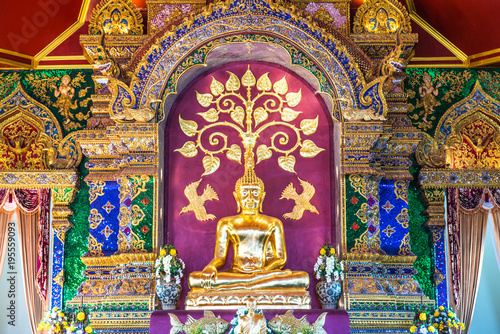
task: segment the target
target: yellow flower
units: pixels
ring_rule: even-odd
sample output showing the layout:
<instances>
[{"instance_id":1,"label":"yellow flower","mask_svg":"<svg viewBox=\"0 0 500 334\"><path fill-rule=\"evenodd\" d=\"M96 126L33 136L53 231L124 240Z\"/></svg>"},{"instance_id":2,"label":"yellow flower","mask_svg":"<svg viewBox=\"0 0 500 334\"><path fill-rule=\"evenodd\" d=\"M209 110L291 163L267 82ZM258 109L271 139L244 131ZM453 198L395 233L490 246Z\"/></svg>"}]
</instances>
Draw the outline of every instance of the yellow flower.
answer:
<instances>
[{"instance_id":1,"label":"yellow flower","mask_svg":"<svg viewBox=\"0 0 500 334\"><path fill-rule=\"evenodd\" d=\"M415 333L417 328L416 326L412 326L410 329L411 334L412 333Z\"/></svg>"},{"instance_id":2,"label":"yellow flower","mask_svg":"<svg viewBox=\"0 0 500 334\"><path fill-rule=\"evenodd\" d=\"M439 325L436 323L435 324L434 322L433 327L438 328Z\"/></svg>"},{"instance_id":3,"label":"yellow flower","mask_svg":"<svg viewBox=\"0 0 500 334\"><path fill-rule=\"evenodd\" d=\"M421 321L425 321L427 318L425 313L420 313L419 318Z\"/></svg>"},{"instance_id":4,"label":"yellow flower","mask_svg":"<svg viewBox=\"0 0 500 334\"><path fill-rule=\"evenodd\" d=\"M62 318L63 316L64 318L64 313L63 312L59 312L58 315L58 316Z\"/></svg>"},{"instance_id":5,"label":"yellow flower","mask_svg":"<svg viewBox=\"0 0 500 334\"><path fill-rule=\"evenodd\" d=\"M448 315L450 317L454 317L454 314L451 312L449 312Z\"/></svg>"},{"instance_id":6,"label":"yellow flower","mask_svg":"<svg viewBox=\"0 0 500 334\"><path fill-rule=\"evenodd\" d=\"M166 249L162 249L160 252L160 256L165 256L166 254Z\"/></svg>"},{"instance_id":7,"label":"yellow flower","mask_svg":"<svg viewBox=\"0 0 500 334\"><path fill-rule=\"evenodd\" d=\"M92 333L93 331L93 330L90 326L86 326L88 327L85 327L85 332L88 333Z\"/></svg>"},{"instance_id":8,"label":"yellow flower","mask_svg":"<svg viewBox=\"0 0 500 334\"><path fill-rule=\"evenodd\" d=\"M83 321L85 318L85 313L83 312L79 312L77 316L77 318L79 321Z\"/></svg>"},{"instance_id":9,"label":"yellow flower","mask_svg":"<svg viewBox=\"0 0 500 334\"><path fill-rule=\"evenodd\" d=\"M433 315L435 316L433 317L438 317L440 313L439 311L435 311Z\"/></svg>"},{"instance_id":10,"label":"yellow flower","mask_svg":"<svg viewBox=\"0 0 500 334\"><path fill-rule=\"evenodd\" d=\"M333 254L334 256L335 252L335 248L332 247L330 250L330 254Z\"/></svg>"},{"instance_id":11,"label":"yellow flower","mask_svg":"<svg viewBox=\"0 0 500 334\"><path fill-rule=\"evenodd\" d=\"M75 327L74 326L70 326L72 327L69 327L69 331L75 331Z\"/></svg>"},{"instance_id":12,"label":"yellow flower","mask_svg":"<svg viewBox=\"0 0 500 334\"><path fill-rule=\"evenodd\" d=\"M428 330L429 332L434 333L436 329L434 328L436 327L430 326L429 325Z\"/></svg>"},{"instance_id":13,"label":"yellow flower","mask_svg":"<svg viewBox=\"0 0 500 334\"><path fill-rule=\"evenodd\" d=\"M326 254L326 250L323 248L321 248L320 253L320 255L325 255Z\"/></svg>"},{"instance_id":14,"label":"yellow flower","mask_svg":"<svg viewBox=\"0 0 500 334\"><path fill-rule=\"evenodd\" d=\"M439 306L439 310L441 311L445 309L444 308L443 306Z\"/></svg>"},{"instance_id":15,"label":"yellow flower","mask_svg":"<svg viewBox=\"0 0 500 334\"><path fill-rule=\"evenodd\" d=\"M444 325L442 324L440 324L439 327L439 331L442 331L444 329Z\"/></svg>"},{"instance_id":16,"label":"yellow flower","mask_svg":"<svg viewBox=\"0 0 500 334\"><path fill-rule=\"evenodd\" d=\"M171 249L170 251L170 255L173 256L175 256L177 253L175 249Z\"/></svg>"},{"instance_id":17,"label":"yellow flower","mask_svg":"<svg viewBox=\"0 0 500 334\"><path fill-rule=\"evenodd\" d=\"M58 307L54 307L53 310L54 311L56 312L60 309Z\"/></svg>"},{"instance_id":18,"label":"yellow flower","mask_svg":"<svg viewBox=\"0 0 500 334\"><path fill-rule=\"evenodd\" d=\"M461 322L460 327L462 330L465 329L465 325L466 324L462 323Z\"/></svg>"}]
</instances>

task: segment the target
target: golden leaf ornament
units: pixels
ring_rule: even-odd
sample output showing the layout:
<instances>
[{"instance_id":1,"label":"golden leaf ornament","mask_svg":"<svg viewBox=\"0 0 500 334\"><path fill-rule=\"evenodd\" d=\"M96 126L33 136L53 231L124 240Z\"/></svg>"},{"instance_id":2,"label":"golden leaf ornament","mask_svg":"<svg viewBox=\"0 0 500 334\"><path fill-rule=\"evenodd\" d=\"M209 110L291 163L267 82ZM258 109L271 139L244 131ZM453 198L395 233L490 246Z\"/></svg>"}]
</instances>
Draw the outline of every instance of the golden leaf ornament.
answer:
<instances>
[{"instance_id":1,"label":"golden leaf ornament","mask_svg":"<svg viewBox=\"0 0 500 334\"><path fill-rule=\"evenodd\" d=\"M216 122L218 119L218 112L215 108L211 108L207 111L202 113L196 113L199 115L203 117L206 121L211 122Z\"/></svg>"},{"instance_id":2,"label":"golden leaf ornament","mask_svg":"<svg viewBox=\"0 0 500 334\"><path fill-rule=\"evenodd\" d=\"M203 158L202 163L205 170L205 171L202 175L202 176L211 174L213 173L219 168L220 164L220 160L218 157L214 157L210 155L207 155Z\"/></svg>"},{"instance_id":3,"label":"golden leaf ornament","mask_svg":"<svg viewBox=\"0 0 500 334\"><path fill-rule=\"evenodd\" d=\"M212 81L210 86L210 90L211 92L214 96L218 96L224 92L224 86L221 82L217 81L214 77L212 77Z\"/></svg>"},{"instance_id":4,"label":"golden leaf ornament","mask_svg":"<svg viewBox=\"0 0 500 334\"><path fill-rule=\"evenodd\" d=\"M236 161L237 162L241 164L241 160L242 154L241 148L238 145L234 144L230 146L230 147L226 154L227 158L230 160Z\"/></svg>"},{"instance_id":5,"label":"golden leaf ornament","mask_svg":"<svg viewBox=\"0 0 500 334\"><path fill-rule=\"evenodd\" d=\"M204 107L209 107L213 100L213 95L211 94L201 94L196 91L196 96L198 103Z\"/></svg>"},{"instance_id":6,"label":"golden leaf ornament","mask_svg":"<svg viewBox=\"0 0 500 334\"><path fill-rule=\"evenodd\" d=\"M304 140L302 144L302 146L300 150L300 155L306 158L310 158L314 157L322 151L324 151L324 149L323 148L319 148L313 141L309 140Z\"/></svg>"},{"instance_id":7,"label":"golden leaf ornament","mask_svg":"<svg viewBox=\"0 0 500 334\"><path fill-rule=\"evenodd\" d=\"M267 91L271 90L272 86L272 84L269 78L268 77L268 73L265 73L258 79L257 84L257 89L261 91Z\"/></svg>"},{"instance_id":8,"label":"golden leaf ornament","mask_svg":"<svg viewBox=\"0 0 500 334\"><path fill-rule=\"evenodd\" d=\"M284 121L289 122L295 120L301 112L302 111L295 111L289 108L286 108L286 107L282 109L281 114L281 119Z\"/></svg>"},{"instance_id":9,"label":"golden leaf ornament","mask_svg":"<svg viewBox=\"0 0 500 334\"><path fill-rule=\"evenodd\" d=\"M179 149L173 150L180 152L184 157L191 158L195 157L197 154L198 153L197 146L194 142L190 141L188 141Z\"/></svg>"},{"instance_id":10,"label":"golden leaf ornament","mask_svg":"<svg viewBox=\"0 0 500 334\"><path fill-rule=\"evenodd\" d=\"M268 118L268 113L261 107L257 107L254 112L255 126L257 126Z\"/></svg>"},{"instance_id":11,"label":"golden leaf ornament","mask_svg":"<svg viewBox=\"0 0 500 334\"><path fill-rule=\"evenodd\" d=\"M230 115L233 120L241 126L243 127L243 125L245 113L242 107L241 106L237 106L231 113Z\"/></svg>"},{"instance_id":12,"label":"golden leaf ornament","mask_svg":"<svg viewBox=\"0 0 500 334\"><path fill-rule=\"evenodd\" d=\"M284 76L281 80L277 81L273 86L274 91L278 94L283 95L287 93L288 89L288 85L286 80L286 76Z\"/></svg>"},{"instance_id":13,"label":"golden leaf ornament","mask_svg":"<svg viewBox=\"0 0 500 334\"><path fill-rule=\"evenodd\" d=\"M294 107L298 105L300 103L301 99L301 89L296 93L290 93L286 94L286 97L287 103L290 107Z\"/></svg>"},{"instance_id":14,"label":"golden leaf ornament","mask_svg":"<svg viewBox=\"0 0 500 334\"><path fill-rule=\"evenodd\" d=\"M315 133L317 129L318 125L318 116L314 119L306 119L301 121L300 126L300 127L302 131L305 135L311 135Z\"/></svg>"},{"instance_id":15,"label":"golden leaf ornament","mask_svg":"<svg viewBox=\"0 0 500 334\"><path fill-rule=\"evenodd\" d=\"M264 160L268 159L272 157L272 152L267 146L263 144L264 145L259 145L256 152L257 156L257 164Z\"/></svg>"},{"instance_id":16,"label":"golden leaf ornament","mask_svg":"<svg viewBox=\"0 0 500 334\"><path fill-rule=\"evenodd\" d=\"M225 85L227 91L235 91L239 90L241 85L239 80L237 76L233 73L228 71L230 77L227 81Z\"/></svg>"},{"instance_id":17,"label":"golden leaf ornament","mask_svg":"<svg viewBox=\"0 0 500 334\"><path fill-rule=\"evenodd\" d=\"M179 114L179 121L181 129L186 135L191 137L195 135L197 132L198 126L196 122L187 120L183 120Z\"/></svg>"},{"instance_id":18,"label":"golden leaf ornament","mask_svg":"<svg viewBox=\"0 0 500 334\"><path fill-rule=\"evenodd\" d=\"M246 87L251 87L255 86L256 82L256 78L255 77L251 71L249 67L245 73L242 78L242 85Z\"/></svg>"},{"instance_id":19,"label":"golden leaf ornament","mask_svg":"<svg viewBox=\"0 0 500 334\"><path fill-rule=\"evenodd\" d=\"M296 161L295 157L291 155L287 156L282 156L278 158L278 163L280 167L284 170L292 173L296 173L294 169L294 168Z\"/></svg>"}]
</instances>

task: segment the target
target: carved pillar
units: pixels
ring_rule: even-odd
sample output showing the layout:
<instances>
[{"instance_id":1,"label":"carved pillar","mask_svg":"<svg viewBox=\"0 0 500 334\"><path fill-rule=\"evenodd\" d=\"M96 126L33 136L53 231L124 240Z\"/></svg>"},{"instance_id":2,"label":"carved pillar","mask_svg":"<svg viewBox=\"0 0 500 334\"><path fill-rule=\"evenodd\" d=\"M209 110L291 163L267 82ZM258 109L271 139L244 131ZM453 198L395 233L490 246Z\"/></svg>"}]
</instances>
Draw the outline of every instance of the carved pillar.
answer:
<instances>
[{"instance_id":1,"label":"carved pillar","mask_svg":"<svg viewBox=\"0 0 500 334\"><path fill-rule=\"evenodd\" d=\"M423 193L426 202L428 206L424 212L429 217L426 224L432 232L434 249L434 277L436 285L436 293L438 305L447 306L448 294L447 288L446 269L447 258L445 246L445 228L446 224L445 217L445 193L446 189L424 189Z\"/></svg>"}]
</instances>

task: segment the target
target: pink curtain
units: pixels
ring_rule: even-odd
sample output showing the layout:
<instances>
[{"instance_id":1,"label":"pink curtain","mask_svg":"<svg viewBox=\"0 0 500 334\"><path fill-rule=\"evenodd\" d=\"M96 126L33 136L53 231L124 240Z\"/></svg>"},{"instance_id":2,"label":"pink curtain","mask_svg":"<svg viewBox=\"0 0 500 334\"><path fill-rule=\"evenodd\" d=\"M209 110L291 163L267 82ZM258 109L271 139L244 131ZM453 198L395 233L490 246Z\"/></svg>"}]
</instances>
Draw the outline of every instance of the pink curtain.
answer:
<instances>
[{"instance_id":1,"label":"pink curtain","mask_svg":"<svg viewBox=\"0 0 500 334\"><path fill-rule=\"evenodd\" d=\"M497 259L500 259L500 189L491 189L490 192L492 200L496 207L494 211L493 209L491 213L492 214L493 222L493 233L496 247L497 255Z\"/></svg>"},{"instance_id":2,"label":"pink curtain","mask_svg":"<svg viewBox=\"0 0 500 334\"><path fill-rule=\"evenodd\" d=\"M45 189L39 190L33 190L26 189L20 190L8 191L9 202L15 201L16 212L18 219L18 226L25 292L26 301L28 309L29 321L32 328L32 332L36 333L37 326L43 315L43 309L47 307L47 280L49 247L50 191ZM7 207L5 199L2 211Z\"/></svg>"},{"instance_id":3,"label":"pink curtain","mask_svg":"<svg viewBox=\"0 0 500 334\"><path fill-rule=\"evenodd\" d=\"M498 229L500 218L499 208L500 204L500 191L485 189L447 189L447 217L450 257L451 282L453 290L453 297L450 301L452 306L456 308L457 314L466 327L460 333L467 333L473 316L481 272L484 252L484 244L487 227L488 216L491 208L494 222L494 233L500 234Z\"/></svg>"}]
</instances>

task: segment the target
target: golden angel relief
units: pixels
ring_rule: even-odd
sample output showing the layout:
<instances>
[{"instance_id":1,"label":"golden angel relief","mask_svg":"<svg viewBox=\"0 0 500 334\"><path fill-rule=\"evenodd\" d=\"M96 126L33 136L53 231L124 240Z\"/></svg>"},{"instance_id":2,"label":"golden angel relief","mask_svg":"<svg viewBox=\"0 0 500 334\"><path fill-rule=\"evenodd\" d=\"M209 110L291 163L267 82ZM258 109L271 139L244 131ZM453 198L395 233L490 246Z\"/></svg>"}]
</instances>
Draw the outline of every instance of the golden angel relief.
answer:
<instances>
[{"instance_id":1,"label":"golden angel relief","mask_svg":"<svg viewBox=\"0 0 500 334\"><path fill-rule=\"evenodd\" d=\"M325 149L316 146L313 140L304 138L314 134L318 127L318 117L301 120L299 124L295 122L302 112L295 109L302 99L302 91L290 92L286 76L273 83L268 76L269 72L262 75L257 79L249 67L241 78L231 72L227 72L230 76L224 84L213 77L209 89L209 93L196 93L197 102L208 110L196 114L209 123L201 127L195 120L186 120L179 116L180 127L184 134L194 139L185 143L182 147L175 150L188 158L195 158L200 152L204 155L202 162L204 169L202 176L209 175L217 171L221 164L219 154L225 154L228 159L242 164L242 157L251 162L244 162L254 165L271 158L274 154L278 154L278 166L285 171L295 173L296 157L292 154L297 151L302 158L313 158ZM213 199L217 196L211 187L207 186L202 196L198 196L191 188L198 185L199 181L187 186L185 192L190 204L180 212L195 211L197 218L216 219L210 215L205 216L204 201ZM287 197L305 205L302 211L307 210L314 212L315 208L304 204L314 195L314 187L305 181L300 181L305 191L300 195L293 195L291 190L286 193ZM241 141L241 145L235 143L229 144L227 131L223 130L233 131ZM269 138L269 142L255 147L258 138L263 139ZM295 214L290 213L290 219L299 219L299 213ZM269 120L271 114L279 114L279 119ZM305 188L312 186L312 192ZM209 140L202 142L202 137ZM267 130L266 135L261 134ZM255 155L257 161L253 161Z\"/></svg>"}]
</instances>

